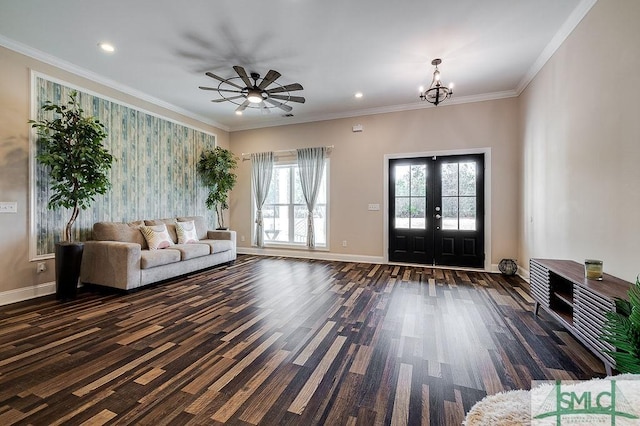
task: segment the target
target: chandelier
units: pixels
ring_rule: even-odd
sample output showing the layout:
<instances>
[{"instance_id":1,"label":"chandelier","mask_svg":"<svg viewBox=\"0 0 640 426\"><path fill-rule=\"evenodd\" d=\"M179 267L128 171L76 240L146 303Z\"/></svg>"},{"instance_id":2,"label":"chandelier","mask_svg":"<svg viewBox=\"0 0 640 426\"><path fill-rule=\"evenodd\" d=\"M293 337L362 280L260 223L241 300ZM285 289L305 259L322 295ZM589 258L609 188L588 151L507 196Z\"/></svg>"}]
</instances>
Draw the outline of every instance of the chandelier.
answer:
<instances>
[{"instance_id":1,"label":"chandelier","mask_svg":"<svg viewBox=\"0 0 640 426\"><path fill-rule=\"evenodd\" d=\"M443 86L441 85L440 72L438 69L438 65L442 63L441 59L437 58L430 63L435 66L433 77L430 87L425 91L421 91L419 98L423 101L429 102L437 106L440 103L450 98L453 92L453 84L450 83L449 87Z\"/></svg>"}]
</instances>

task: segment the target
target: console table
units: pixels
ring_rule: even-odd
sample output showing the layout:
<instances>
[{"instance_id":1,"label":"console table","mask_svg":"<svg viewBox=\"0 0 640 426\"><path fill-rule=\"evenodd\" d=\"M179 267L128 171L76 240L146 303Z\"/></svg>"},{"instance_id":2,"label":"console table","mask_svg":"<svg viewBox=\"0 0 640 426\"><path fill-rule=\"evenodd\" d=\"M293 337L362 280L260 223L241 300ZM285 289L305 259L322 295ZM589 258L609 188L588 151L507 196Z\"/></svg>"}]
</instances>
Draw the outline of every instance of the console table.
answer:
<instances>
[{"instance_id":1,"label":"console table","mask_svg":"<svg viewBox=\"0 0 640 426\"><path fill-rule=\"evenodd\" d=\"M614 350L613 346L600 340L602 327L606 319L605 312L615 310L615 298L628 299L627 292L632 284L610 275L604 273L602 281L586 279L583 264L568 260L530 259L530 283L531 293L535 301L534 315L538 315L540 306L557 320L585 346L604 362L607 374L611 376L615 363L612 357L603 351L607 350Z\"/></svg>"}]
</instances>

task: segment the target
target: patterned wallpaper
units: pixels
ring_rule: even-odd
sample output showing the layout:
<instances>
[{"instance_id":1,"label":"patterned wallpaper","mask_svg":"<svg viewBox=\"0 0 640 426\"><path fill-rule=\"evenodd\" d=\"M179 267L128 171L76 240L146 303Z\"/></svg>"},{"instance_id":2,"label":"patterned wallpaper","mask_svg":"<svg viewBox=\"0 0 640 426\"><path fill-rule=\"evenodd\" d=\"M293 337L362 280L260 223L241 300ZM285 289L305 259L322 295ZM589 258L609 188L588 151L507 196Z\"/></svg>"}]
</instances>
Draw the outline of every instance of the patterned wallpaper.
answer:
<instances>
[{"instance_id":1,"label":"patterned wallpaper","mask_svg":"<svg viewBox=\"0 0 640 426\"><path fill-rule=\"evenodd\" d=\"M96 115L105 126L108 136L103 143L116 160L113 164L111 172L112 190L105 195L97 197L91 208L81 211L75 224L74 238L77 242L90 239L93 222L101 221L129 221L180 216L201 215L206 217L212 230L215 226L215 214L205 208L206 191L200 184L195 170L201 151L215 147L215 136L76 89L85 114ZM49 188L47 169L34 161L34 206L35 256L47 255L54 252L54 244L61 239L64 226L70 216L70 210L48 210ZM45 118L39 107L47 100L57 103L66 103L69 94L73 89L37 74L35 82L36 121Z\"/></svg>"}]
</instances>

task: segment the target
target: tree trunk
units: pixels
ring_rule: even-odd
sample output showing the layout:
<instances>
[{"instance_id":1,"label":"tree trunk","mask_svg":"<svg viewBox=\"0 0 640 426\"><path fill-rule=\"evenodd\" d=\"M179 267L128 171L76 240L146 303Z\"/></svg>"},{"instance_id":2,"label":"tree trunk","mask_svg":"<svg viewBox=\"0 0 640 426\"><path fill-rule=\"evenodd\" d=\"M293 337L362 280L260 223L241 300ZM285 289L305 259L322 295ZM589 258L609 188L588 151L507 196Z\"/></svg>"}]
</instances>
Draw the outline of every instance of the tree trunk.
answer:
<instances>
[{"instance_id":1,"label":"tree trunk","mask_svg":"<svg viewBox=\"0 0 640 426\"><path fill-rule=\"evenodd\" d=\"M223 211L222 207L219 203L216 209L216 213L218 225L218 229L226 229L224 225L224 222Z\"/></svg>"},{"instance_id":2,"label":"tree trunk","mask_svg":"<svg viewBox=\"0 0 640 426\"><path fill-rule=\"evenodd\" d=\"M72 234L72 232L73 226L77 218L79 213L79 209L77 203L74 207L71 218L70 219L65 226L64 241L71 242L73 241Z\"/></svg>"}]
</instances>

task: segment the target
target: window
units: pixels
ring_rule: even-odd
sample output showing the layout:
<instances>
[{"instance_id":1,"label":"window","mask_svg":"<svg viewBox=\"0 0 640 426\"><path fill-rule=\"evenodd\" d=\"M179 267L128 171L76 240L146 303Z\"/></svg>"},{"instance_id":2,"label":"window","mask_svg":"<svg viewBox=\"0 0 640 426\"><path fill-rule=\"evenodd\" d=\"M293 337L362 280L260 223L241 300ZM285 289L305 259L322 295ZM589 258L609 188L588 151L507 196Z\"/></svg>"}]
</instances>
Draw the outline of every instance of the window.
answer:
<instances>
[{"instance_id":1,"label":"window","mask_svg":"<svg viewBox=\"0 0 640 426\"><path fill-rule=\"evenodd\" d=\"M417 164L413 165L396 165L394 170L395 176L395 229L426 229L426 203L427 191L426 164Z\"/></svg>"},{"instance_id":2,"label":"window","mask_svg":"<svg viewBox=\"0 0 640 426\"><path fill-rule=\"evenodd\" d=\"M442 187L441 191L442 197L442 229L447 230L476 230L476 188L477 174L475 162L460 162L458 163L448 163L442 164L441 175Z\"/></svg>"},{"instance_id":3,"label":"window","mask_svg":"<svg viewBox=\"0 0 640 426\"><path fill-rule=\"evenodd\" d=\"M305 246L307 233L307 208L302 191L300 181L297 164L278 164L274 166L270 189L262 210L263 218L264 240L265 244L276 244ZM325 166L322 181L313 215L316 247L327 247L327 214L328 208L327 185L328 161L325 161Z\"/></svg>"}]
</instances>

